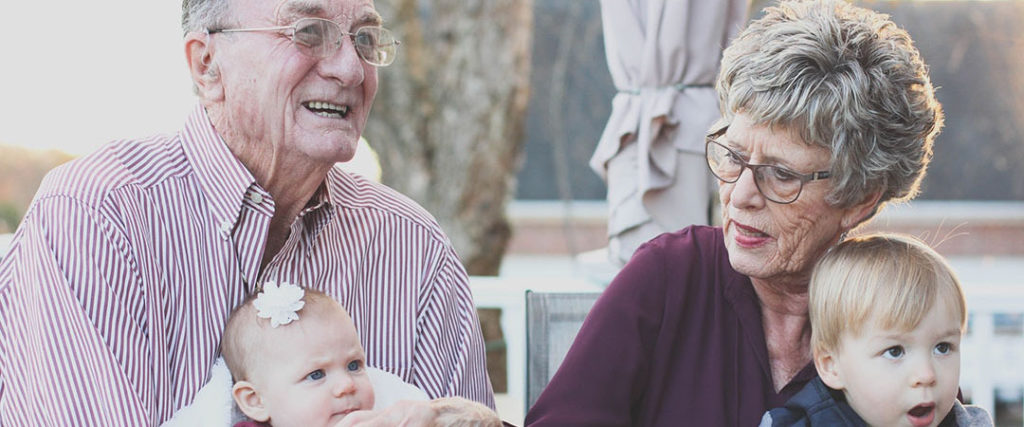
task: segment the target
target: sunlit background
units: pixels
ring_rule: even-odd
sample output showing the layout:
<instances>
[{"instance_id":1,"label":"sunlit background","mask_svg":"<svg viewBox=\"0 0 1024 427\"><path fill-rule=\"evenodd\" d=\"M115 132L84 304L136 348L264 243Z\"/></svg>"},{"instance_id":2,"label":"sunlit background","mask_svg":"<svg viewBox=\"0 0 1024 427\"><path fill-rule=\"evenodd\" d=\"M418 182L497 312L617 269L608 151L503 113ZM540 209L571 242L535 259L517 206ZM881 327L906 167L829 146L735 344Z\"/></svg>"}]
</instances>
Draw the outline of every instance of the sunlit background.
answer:
<instances>
[{"instance_id":1,"label":"sunlit background","mask_svg":"<svg viewBox=\"0 0 1024 427\"><path fill-rule=\"evenodd\" d=\"M76 156L87 153L112 140L176 132L195 103L184 59L179 0L140 1L108 0L100 2L14 2L4 7L5 24L0 26L0 145L61 150ZM954 13L917 14L907 3L867 2L869 7L889 7L913 35L930 65L949 117L922 197L913 210L893 210L875 223L911 233L956 237L943 246L967 283L981 289L1006 283L1018 286L1024 271L1024 245L1018 237L1024 228L1024 180L1021 171L1024 113L1019 93L1024 93L1024 42L1015 28L1024 20L1022 9L989 3L990 8L956 9ZM614 91L605 67L596 1L537 0L531 105L527 122L525 172L519 175L519 202L510 209L517 230L510 252L519 257L506 264L508 271L519 270L559 277L577 273L578 265L566 261L604 241L604 185L585 165L606 119ZM985 349L989 359L965 363L966 376L996 365L1001 371L997 380L1000 417L1019 425L1024 409L1024 374L1017 363L993 363L995 352ZM573 47L563 59L569 61L565 102L548 102L555 61L543 55L562 45L552 34L570 34ZM1016 306L995 325L994 337L1002 347L1012 346L1012 355L1024 354L1022 311ZM487 294L485 287L474 289L479 307L497 307L522 315L522 297L502 281L501 288ZM509 350L510 379L522 381L522 327L504 329ZM505 395L504 419L522 421L521 395ZM550 127L548 105L565 112L564 129ZM558 173L573 185L568 195L555 192ZM1024 301L1024 292L998 294L1001 303ZM20 174L17 180L0 181L0 192L24 186ZM552 153L559 142L566 144L563 163ZM34 191L34 184L20 199L25 206ZM580 200L595 204L582 215ZM12 225L24 212L11 210ZM954 2L941 1L941 9L955 7ZM990 317L1001 307L979 313ZM565 213L572 200L574 214Z\"/></svg>"},{"instance_id":2,"label":"sunlit background","mask_svg":"<svg viewBox=\"0 0 1024 427\"><path fill-rule=\"evenodd\" d=\"M57 149L73 154L84 154L113 139L173 132L180 127L194 102L184 57L180 24L180 1L151 1L107 0L100 2L14 2L4 7L4 25L0 25L1 62L0 91L0 144Z\"/></svg>"}]
</instances>

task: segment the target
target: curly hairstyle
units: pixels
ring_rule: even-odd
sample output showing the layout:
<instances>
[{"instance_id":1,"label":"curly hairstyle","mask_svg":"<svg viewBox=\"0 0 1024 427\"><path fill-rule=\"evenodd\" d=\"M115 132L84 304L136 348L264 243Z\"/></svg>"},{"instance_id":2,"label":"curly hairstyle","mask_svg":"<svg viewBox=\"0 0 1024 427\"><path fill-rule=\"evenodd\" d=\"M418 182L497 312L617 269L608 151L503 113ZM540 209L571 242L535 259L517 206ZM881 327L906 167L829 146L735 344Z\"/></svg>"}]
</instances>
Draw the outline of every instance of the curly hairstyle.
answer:
<instances>
[{"instance_id":1,"label":"curly hairstyle","mask_svg":"<svg viewBox=\"0 0 1024 427\"><path fill-rule=\"evenodd\" d=\"M927 68L908 34L884 15L837 0L783 1L778 6L767 8L763 17L751 23L724 52L717 84L723 125L727 125L737 113L748 115L755 123L798 130L804 142L830 149L833 188L826 200L835 206L848 207L879 191L881 196L873 214L888 200L908 200L916 196L932 154L932 144L943 123L943 113L927 73Z\"/></svg>"}]
</instances>

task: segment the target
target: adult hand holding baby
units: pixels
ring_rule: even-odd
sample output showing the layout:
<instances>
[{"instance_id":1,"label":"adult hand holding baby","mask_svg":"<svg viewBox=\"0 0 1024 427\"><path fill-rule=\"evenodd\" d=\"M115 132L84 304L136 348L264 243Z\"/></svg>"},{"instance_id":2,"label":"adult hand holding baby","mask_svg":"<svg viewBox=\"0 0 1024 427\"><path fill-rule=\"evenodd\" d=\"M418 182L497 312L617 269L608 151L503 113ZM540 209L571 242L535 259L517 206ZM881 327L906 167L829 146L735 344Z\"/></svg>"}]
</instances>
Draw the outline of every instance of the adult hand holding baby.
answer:
<instances>
[{"instance_id":1,"label":"adult hand holding baby","mask_svg":"<svg viewBox=\"0 0 1024 427\"><path fill-rule=\"evenodd\" d=\"M351 427L396 426L501 426L502 424L496 413L485 406L476 402L460 397L447 397L426 401L401 401L387 408L376 410L366 410L353 412L347 415L336 427Z\"/></svg>"}]
</instances>

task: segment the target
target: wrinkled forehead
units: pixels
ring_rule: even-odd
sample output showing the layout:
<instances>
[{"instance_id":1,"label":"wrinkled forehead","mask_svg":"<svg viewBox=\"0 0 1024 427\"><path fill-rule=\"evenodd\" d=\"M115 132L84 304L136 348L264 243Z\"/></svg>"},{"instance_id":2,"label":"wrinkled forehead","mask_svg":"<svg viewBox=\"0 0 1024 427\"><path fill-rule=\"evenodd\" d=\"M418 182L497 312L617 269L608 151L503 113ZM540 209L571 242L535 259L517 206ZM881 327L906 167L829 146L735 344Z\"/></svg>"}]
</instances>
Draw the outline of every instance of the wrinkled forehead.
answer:
<instances>
[{"instance_id":1,"label":"wrinkled forehead","mask_svg":"<svg viewBox=\"0 0 1024 427\"><path fill-rule=\"evenodd\" d=\"M340 23L343 27L365 25L381 25L382 18L376 10L372 0L231 0L230 14L232 19L247 25L257 24L270 26L287 25L298 19L306 17L314 17L327 19Z\"/></svg>"},{"instance_id":2,"label":"wrinkled forehead","mask_svg":"<svg viewBox=\"0 0 1024 427\"><path fill-rule=\"evenodd\" d=\"M342 24L357 25L381 25L382 18L376 10L371 0L282 0L278 5L275 11L275 15L278 21L285 23L306 17L314 17L328 19Z\"/></svg>"}]
</instances>

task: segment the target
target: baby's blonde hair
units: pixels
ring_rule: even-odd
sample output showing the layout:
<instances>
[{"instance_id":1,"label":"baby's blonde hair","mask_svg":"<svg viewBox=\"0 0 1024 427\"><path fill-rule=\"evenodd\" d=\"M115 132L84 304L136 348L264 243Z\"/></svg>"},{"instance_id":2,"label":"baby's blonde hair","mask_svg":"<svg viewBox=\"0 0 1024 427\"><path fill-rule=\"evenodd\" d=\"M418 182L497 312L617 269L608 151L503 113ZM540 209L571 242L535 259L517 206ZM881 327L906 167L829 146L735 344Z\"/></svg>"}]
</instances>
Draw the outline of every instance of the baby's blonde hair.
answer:
<instances>
[{"instance_id":1,"label":"baby's blonde hair","mask_svg":"<svg viewBox=\"0 0 1024 427\"><path fill-rule=\"evenodd\" d=\"M854 238L840 243L819 260L812 275L809 287L809 311L812 328L811 345L815 353L838 350L842 333L849 333L858 337L867 320L872 319L882 328L912 331L937 301L949 301L960 317L961 334L966 330L967 313L966 302L959 280L944 258L923 242L913 237L893 234L874 234Z\"/></svg>"},{"instance_id":2,"label":"baby's blonde hair","mask_svg":"<svg viewBox=\"0 0 1024 427\"><path fill-rule=\"evenodd\" d=\"M262 330L270 328L269 320L258 318L254 304L257 293L249 296L231 312L220 341L221 353L234 381L248 380L258 354L254 347L260 343L264 334ZM344 308L331 297L315 289L303 288L304 294L302 299L306 304L298 311L299 319L293 322L301 322L304 318L319 316L330 310L340 310L348 315Z\"/></svg>"}]
</instances>

